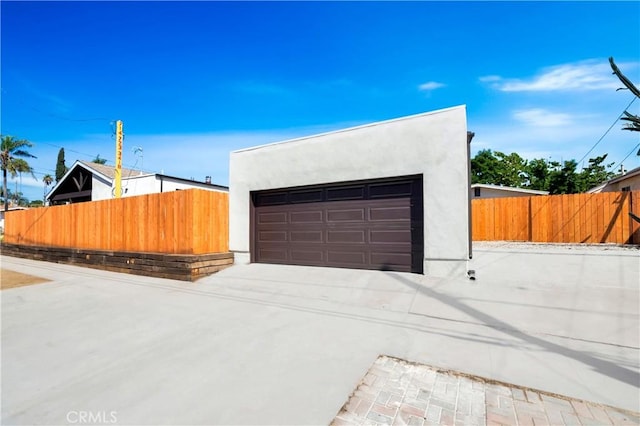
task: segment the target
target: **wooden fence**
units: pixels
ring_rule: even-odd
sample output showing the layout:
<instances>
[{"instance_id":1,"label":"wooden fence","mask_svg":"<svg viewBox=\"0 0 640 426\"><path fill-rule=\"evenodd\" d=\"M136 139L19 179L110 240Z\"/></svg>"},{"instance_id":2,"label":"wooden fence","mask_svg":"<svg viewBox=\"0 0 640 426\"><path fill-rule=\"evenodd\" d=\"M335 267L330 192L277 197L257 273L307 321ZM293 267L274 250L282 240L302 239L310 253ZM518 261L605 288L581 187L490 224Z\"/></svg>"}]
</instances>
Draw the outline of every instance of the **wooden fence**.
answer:
<instances>
[{"instance_id":1,"label":"wooden fence","mask_svg":"<svg viewBox=\"0 0 640 426\"><path fill-rule=\"evenodd\" d=\"M593 194L580 194L484 199L472 200L472 238L476 241L522 241L564 243L599 243L640 244L640 223L633 220L629 213L640 216L640 191L631 192L609 192Z\"/></svg>"},{"instance_id":2,"label":"wooden fence","mask_svg":"<svg viewBox=\"0 0 640 426\"><path fill-rule=\"evenodd\" d=\"M181 254L228 253L228 193L192 189L187 190L100 201L6 212L4 242L15 244L101 250ZM632 219L629 212L640 217L640 191L624 192L485 199L472 200L472 236L474 241L522 241L568 243L601 243L640 244L640 224Z\"/></svg>"},{"instance_id":3,"label":"wooden fence","mask_svg":"<svg viewBox=\"0 0 640 426\"><path fill-rule=\"evenodd\" d=\"M44 207L21 211L6 212L4 242L14 244L119 251L144 252L172 254L228 253L228 193L192 189L60 206Z\"/></svg>"}]
</instances>

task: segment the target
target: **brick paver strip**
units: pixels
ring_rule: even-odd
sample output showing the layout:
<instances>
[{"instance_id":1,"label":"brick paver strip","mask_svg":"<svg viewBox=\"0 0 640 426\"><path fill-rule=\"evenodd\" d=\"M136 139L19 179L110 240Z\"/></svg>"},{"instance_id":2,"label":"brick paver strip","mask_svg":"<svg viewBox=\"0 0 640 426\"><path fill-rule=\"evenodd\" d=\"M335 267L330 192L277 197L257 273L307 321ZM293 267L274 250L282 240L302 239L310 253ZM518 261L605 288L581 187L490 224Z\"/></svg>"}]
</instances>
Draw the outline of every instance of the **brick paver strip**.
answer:
<instances>
[{"instance_id":1,"label":"brick paver strip","mask_svg":"<svg viewBox=\"0 0 640 426\"><path fill-rule=\"evenodd\" d=\"M640 413L571 398L546 392L453 371L439 369L386 356L380 355L332 422L333 426L377 425L381 424L421 426L432 425L475 425L479 426L500 425L551 425L555 426L580 425L640 425Z\"/></svg>"}]
</instances>

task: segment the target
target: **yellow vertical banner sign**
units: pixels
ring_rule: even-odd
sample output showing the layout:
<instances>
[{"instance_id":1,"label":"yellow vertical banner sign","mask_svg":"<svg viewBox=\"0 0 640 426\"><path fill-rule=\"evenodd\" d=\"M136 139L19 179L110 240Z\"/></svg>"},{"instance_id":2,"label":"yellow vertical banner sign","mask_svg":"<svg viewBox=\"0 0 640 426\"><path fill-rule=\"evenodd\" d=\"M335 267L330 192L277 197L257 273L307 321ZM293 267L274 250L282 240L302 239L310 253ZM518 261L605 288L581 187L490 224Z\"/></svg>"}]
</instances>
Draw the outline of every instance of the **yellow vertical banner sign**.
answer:
<instances>
[{"instance_id":1,"label":"yellow vertical banner sign","mask_svg":"<svg viewBox=\"0 0 640 426\"><path fill-rule=\"evenodd\" d=\"M123 136L123 122L120 120L116 120L116 155L114 179L114 194L115 198L120 198L122 191L121 181L122 175L122 158Z\"/></svg>"}]
</instances>

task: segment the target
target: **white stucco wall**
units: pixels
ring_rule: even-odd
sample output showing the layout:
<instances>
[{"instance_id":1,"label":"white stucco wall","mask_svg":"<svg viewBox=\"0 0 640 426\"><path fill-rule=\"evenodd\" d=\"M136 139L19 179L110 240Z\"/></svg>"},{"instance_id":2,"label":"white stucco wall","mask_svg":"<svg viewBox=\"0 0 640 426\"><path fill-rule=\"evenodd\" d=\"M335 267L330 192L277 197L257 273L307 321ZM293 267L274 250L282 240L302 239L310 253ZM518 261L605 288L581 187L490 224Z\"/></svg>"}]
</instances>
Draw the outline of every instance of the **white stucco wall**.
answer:
<instances>
[{"instance_id":1,"label":"white stucco wall","mask_svg":"<svg viewBox=\"0 0 640 426\"><path fill-rule=\"evenodd\" d=\"M468 165L466 110L464 106L451 108L309 137L232 152L230 158L230 248L235 254L237 263L248 263L250 242L250 191L316 184L419 174L423 175L424 197L424 254L424 274L434 276L466 275L469 251L468 194Z\"/></svg>"},{"instance_id":2,"label":"white stucco wall","mask_svg":"<svg viewBox=\"0 0 640 426\"><path fill-rule=\"evenodd\" d=\"M226 192L228 191L200 182L188 182L175 180L175 181L167 177L163 177L162 188L162 192L168 192L178 190L183 190L195 188L207 190L211 191ZM160 178L158 177L157 183L158 191L160 193Z\"/></svg>"},{"instance_id":3,"label":"white stucco wall","mask_svg":"<svg viewBox=\"0 0 640 426\"><path fill-rule=\"evenodd\" d=\"M156 175L152 174L148 175L133 176L122 180L121 184L123 193L122 196L125 197L149 194L160 192L159 184L156 179Z\"/></svg>"},{"instance_id":4,"label":"white stucco wall","mask_svg":"<svg viewBox=\"0 0 640 426\"><path fill-rule=\"evenodd\" d=\"M123 191L122 196L125 197L165 192L169 192L177 190L183 190L196 188L213 191L228 192L215 186L208 185L202 182L190 182L181 180L173 179L167 176L160 177L154 174L146 174L148 175L133 176L122 180L121 185ZM113 198L113 193L112 182L103 179L96 175L93 175L92 188L92 201L107 199Z\"/></svg>"},{"instance_id":5,"label":"white stucco wall","mask_svg":"<svg viewBox=\"0 0 640 426\"><path fill-rule=\"evenodd\" d=\"M104 200L112 198L112 193L111 182L106 180L94 174L92 176L92 201Z\"/></svg>"},{"instance_id":6,"label":"white stucco wall","mask_svg":"<svg viewBox=\"0 0 640 426\"><path fill-rule=\"evenodd\" d=\"M635 191L640 190L640 174L635 175L627 178L623 180L606 185L602 190L602 192L609 192L620 191L624 188L630 187L629 188L630 191Z\"/></svg>"},{"instance_id":7,"label":"white stucco wall","mask_svg":"<svg viewBox=\"0 0 640 426\"><path fill-rule=\"evenodd\" d=\"M493 188L489 188L482 187L480 190L480 197L475 196L475 188L471 188L470 193L471 198L476 199L498 198L517 197L525 197L538 196L543 194L539 194L527 192L522 192L510 190L504 190Z\"/></svg>"}]
</instances>

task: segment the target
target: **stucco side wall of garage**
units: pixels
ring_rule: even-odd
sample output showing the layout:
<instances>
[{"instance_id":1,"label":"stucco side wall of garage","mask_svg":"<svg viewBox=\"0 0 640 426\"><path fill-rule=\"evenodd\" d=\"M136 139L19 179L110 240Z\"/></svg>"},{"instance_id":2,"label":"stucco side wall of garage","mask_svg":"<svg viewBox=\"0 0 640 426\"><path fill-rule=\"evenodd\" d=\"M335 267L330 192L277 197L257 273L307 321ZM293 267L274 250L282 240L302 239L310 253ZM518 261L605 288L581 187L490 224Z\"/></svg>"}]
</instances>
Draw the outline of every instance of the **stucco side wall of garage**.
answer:
<instances>
[{"instance_id":1,"label":"stucco side wall of garage","mask_svg":"<svg viewBox=\"0 0 640 426\"><path fill-rule=\"evenodd\" d=\"M314 136L232 152L230 158L230 250L234 252L237 263L248 263L250 259L250 191L359 180L422 174L424 189L424 274L434 276L462 275L466 273L469 254L468 189L468 167L466 112L464 105L446 109Z\"/></svg>"}]
</instances>

